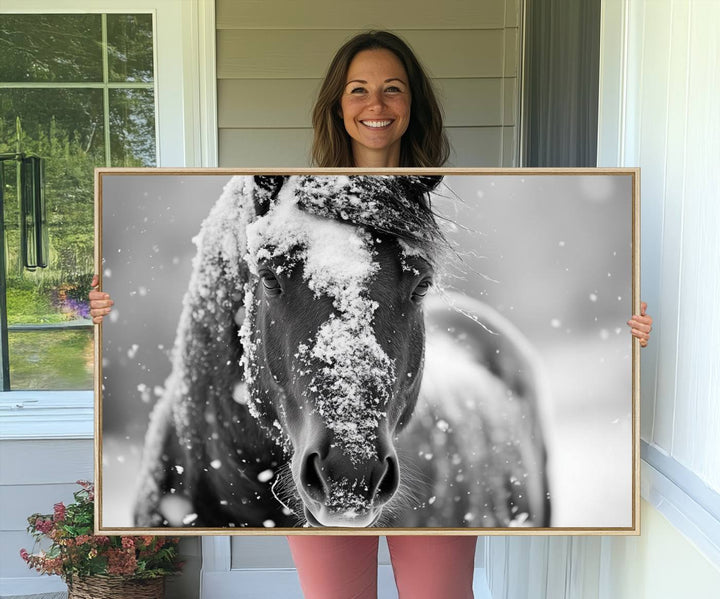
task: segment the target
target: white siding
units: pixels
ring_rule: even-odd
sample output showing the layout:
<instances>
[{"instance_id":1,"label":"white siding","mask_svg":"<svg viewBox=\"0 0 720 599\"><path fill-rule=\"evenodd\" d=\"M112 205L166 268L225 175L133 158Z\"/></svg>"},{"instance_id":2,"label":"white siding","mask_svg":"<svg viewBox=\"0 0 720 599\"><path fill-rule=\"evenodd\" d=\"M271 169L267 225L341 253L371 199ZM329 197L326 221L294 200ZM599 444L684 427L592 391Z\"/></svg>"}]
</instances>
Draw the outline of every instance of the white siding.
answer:
<instances>
[{"instance_id":1,"label":"white siding","mask_svg":"<svg viewBox=\"0 0 720 599\"><path fill-rule=\"evenodd\" d=\"M75 483L78 479L93 480L93 441L89 439L70 439L66 440L0 440L0 529L0 580L7 584L19 579L38 577L19 557L20 548L33 549L33 539L26 531L27 517L33 513L52 513L54 503L73 501L72 493L79 488ZM63 583L57 578L56 589L64 588Z\"/></svg>"},{"instance_id":2,"label":"white siding","mask_svg":"<svg viewBox=\"0 0 720 599\"><path fill-rule=\"evenodd\" d=\"M342 10L327 0L301 6L291 0L270 3L218 0L217 9L218 140L220 166L250 167L261 166L308 166L311 137L310 114L321 80L335 50L354 34L367 29L380 28L395 30L410 43L436 82L445 113L445 121L452 148L450 166L511 166L517 164L520 54L520 0L490 0L478 3L455 0L446 3L401 1L389 3L377 1L345 3ZM382 23L377 22L377 14L382 14Z\"/></svg>"},{"instance_id":3,"label":"white siding","mask_svg":"<svg viewBox=\"0 0 720 599\"><path fill-rule=\"evenodd\" d=\"M642 170L642 294L656 323L650 345L642 354L641 402L642 439L667 456L665 476L643 462L642 536L634 538L577 538L570 547L566 539L552 537L534 561L548 564L544 570L492 540L487 554L493 599L526 599L524 585L492 574L514 572L515 579L527 576L535 586L532 598L631 599L669 599L679 597L716 597L720 583L720 521L717 508L720 483L720 314L716 306L720 291L720 129L720 2L713 0L604 0L602 18L598 166L640 166ZM690 489L680 486L696 475L707 487ZM537 540L515 539L526 552Z\"/></svg>"},{"instance_id":4,"label":"white siding","mask_svg":"<svg viewBox=\"0 0 720 599\"><path fill-rule=\"evenodd\" d=\"M644 352L642 385L643 437L701 478L716 491L720 491L720 404L717 400L720 383L720 315L713 300L720 295L720 170L716 167L720 149L720 32L720 3L710 0L639 0L630 4L626 69L621 105L604 96L600 111L607 115L600 133L600 157L603 163L642 167L642 255L643 296L649 304L657 326L648 352ZM618 73L608 68L602 79L614 87L612 80ZM608 11L617 10L618 2L609 2Z\"/></svg>"}]
</instances>

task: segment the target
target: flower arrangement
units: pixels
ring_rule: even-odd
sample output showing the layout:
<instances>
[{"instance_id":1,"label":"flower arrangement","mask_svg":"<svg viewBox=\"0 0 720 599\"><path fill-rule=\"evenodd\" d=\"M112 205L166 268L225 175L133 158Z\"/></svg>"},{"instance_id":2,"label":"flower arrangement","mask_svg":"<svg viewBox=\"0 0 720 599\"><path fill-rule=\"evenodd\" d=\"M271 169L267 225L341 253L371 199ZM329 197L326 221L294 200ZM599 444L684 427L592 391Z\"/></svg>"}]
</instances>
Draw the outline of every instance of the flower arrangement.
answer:
<instances>
[{"instance_id":1,"label":"flower arrangement","mask_svg":"<svg viewBox=\"0 0 720 599\"><path fill-rule=\"evenodd\" d=\"M156 578L179 572L182 566L178 558L178 539L152 536L93 536L94 514L94 485L86 481L77 481L81 488L74 493L75 502L66 506L62 503L55 504L53 514L34 514L29 517L27 530L35 539L34 553L30 553L25 549L20 550L21 557L29 566L42 574L59 575L71 585L76 579L98 576L121 577L139 580ZM39 548L50 540L50 546L44 549Z\"/></svg>"}]
</instances>

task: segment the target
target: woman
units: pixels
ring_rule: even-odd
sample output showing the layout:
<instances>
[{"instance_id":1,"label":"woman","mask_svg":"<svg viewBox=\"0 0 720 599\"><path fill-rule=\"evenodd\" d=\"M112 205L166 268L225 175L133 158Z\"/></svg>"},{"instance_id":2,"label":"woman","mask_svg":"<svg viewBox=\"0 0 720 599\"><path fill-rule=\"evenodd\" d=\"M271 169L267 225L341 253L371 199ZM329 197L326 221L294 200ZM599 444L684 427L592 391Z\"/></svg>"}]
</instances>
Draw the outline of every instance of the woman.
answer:
<instances>
[{"instance_id":1,"label":"woman","mask_svg":"<svg viewBox=\"0 0 720 599\"><path fill-rule=\"evenodd\" d=\"M444 164L449 154L449 146L442 128L442 116L428 77L408 46L398 36L382 31L361 34L351 39L335 55L324 80L313 113L314 140L312 150L313 163L321 167L397 168L406 166L437 167ZM476 536L390 536L388 540L396 581L401 599L471 599ZM376 598L378 537L374 536L292 536L289 541L305 595L309 599ZM100 323L113 304L108 294L93 290L90 295L93 322ZM646 315L643 302L641 315L634 316L628 323L643 347L647 345L652 319Z\"/></svg>"}]
</instances>

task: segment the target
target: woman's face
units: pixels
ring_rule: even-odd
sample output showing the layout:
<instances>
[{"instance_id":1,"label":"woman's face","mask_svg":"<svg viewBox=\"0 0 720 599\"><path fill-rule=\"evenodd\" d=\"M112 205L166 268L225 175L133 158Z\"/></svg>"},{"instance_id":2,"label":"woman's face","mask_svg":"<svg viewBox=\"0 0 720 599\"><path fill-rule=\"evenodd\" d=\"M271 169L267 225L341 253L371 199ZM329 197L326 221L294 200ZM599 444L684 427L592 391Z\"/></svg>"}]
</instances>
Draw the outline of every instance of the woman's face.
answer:
<instances>
[{"instance_id":1,"label":"woman's face","mask_svg":"<svg viewBox=\"0 0 720 599\"><path fill-rule=\"evenodd\" d=\"M354 161L356 166L398 166L402 136L407 129L410 120L411 96L408 77L401 62L393 52L383 49L373 49L359 52L350 63L346 77L346 84L340 101L341 113L346 131L351 136Z\"/></svg>"}]
</instances>

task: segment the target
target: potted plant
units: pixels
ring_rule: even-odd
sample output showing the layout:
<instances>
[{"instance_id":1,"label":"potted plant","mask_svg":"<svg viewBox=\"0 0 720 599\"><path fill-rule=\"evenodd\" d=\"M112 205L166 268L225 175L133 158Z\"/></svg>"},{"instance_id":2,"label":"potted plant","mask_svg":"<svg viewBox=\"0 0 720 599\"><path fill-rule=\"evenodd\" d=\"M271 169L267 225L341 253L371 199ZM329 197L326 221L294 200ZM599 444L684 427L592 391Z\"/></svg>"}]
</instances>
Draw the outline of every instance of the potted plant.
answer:
<instances>
[{"instance_id":1,"label":"potted plant","mask_svg":"<svg viewBox=\"0 0 720 599\"><path fill-rule=\"evenodd\" d=\"M94 488L92 482L78 481L81 489L74 493L75 502L66 506L62 503L55 504L53 514L34 514L28 517L28 532L36 539L32 554L21 548L20 555L30 566L42 574L59 575L68 584L68 599L97 599L111 597L115 599L159 599L163 597L165 576L180 572L182 565L178 560L177 538L150 536L93 536L94 512Z\"/></svg>"}]
</instances>

